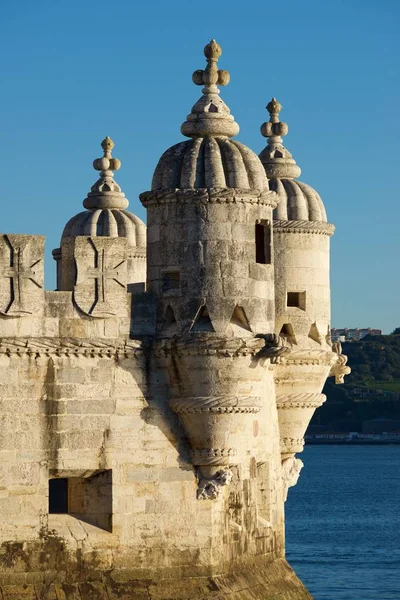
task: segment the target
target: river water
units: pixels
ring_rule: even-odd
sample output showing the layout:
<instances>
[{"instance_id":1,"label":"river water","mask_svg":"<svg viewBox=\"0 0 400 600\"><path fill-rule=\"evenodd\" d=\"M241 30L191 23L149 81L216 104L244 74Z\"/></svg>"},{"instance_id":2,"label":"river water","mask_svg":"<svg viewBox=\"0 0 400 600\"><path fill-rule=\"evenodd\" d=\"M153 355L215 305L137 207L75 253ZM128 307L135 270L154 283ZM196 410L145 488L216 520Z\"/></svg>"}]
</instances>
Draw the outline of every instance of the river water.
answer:
<instances>
[{"instance_id":1,"label":"river water","mask_svg":"<svg viewBox=\"0 0 400 600\"><path fill-rule=\"evenodd\" d=\"M290 489L286 507L286 549L288 561L316 600L400 600L400 446L307 446L299 457L305 463L297 486Z\"/></svg>"}]
</instances>

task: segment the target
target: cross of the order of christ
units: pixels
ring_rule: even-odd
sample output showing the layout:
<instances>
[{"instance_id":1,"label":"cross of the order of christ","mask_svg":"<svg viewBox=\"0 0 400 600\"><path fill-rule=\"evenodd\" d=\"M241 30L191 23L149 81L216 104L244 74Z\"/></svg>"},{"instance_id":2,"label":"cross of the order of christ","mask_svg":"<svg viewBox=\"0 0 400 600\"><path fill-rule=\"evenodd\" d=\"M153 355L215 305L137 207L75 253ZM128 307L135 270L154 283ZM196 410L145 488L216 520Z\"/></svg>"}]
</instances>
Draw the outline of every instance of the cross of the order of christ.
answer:
<instances>
[{"instance_id":1,"label":"cross of the order of christ","mask_svg":"<svg viewBox=\"0 0 400 600\"><path fill-rule=\"evenodd\" d=\"M106 243L110 240L102 240L100 247L96 247L95 243L90 237L89 242L92 247L94 255L94 267L86 267L82 278L79 275L80 267L78 259L77 263L78 269L78 278L77 285L83 283L82 279L90 280L94 281L94 291L91 285L92 295L92 301L91 305L86 312L88 315L95 316L110 315L115 314L116 311L112 309L112 297L114 292L110 287L111 282L114 282L124 290L126 289L126 284L124 281L126 278L126 259L114 254ZM77 288L75 296L79 306L82 308L82 304L79 300L80 295ZM114 262L116 266L109 266Z\"/></svg>"},{"instance_id":2,"label":"cross of the order of christ","mask_svg":"<svg viewBox=\"0 0 400 600\"><path fill-rule=\"evenodd\" d=\"M26 282L31 281L38 289L43 289L42 276L41 270L37 268L44 258L32 259L28 248L29 244L25 241L23 236L13 236L5 235L4 238L5 245L9 253L8 265L4 265L2 271L2 278L8 280L8 303L0 313L10 316L15 316L33 313L32 295L27 287Z\"/></svg>"}]
</instances>

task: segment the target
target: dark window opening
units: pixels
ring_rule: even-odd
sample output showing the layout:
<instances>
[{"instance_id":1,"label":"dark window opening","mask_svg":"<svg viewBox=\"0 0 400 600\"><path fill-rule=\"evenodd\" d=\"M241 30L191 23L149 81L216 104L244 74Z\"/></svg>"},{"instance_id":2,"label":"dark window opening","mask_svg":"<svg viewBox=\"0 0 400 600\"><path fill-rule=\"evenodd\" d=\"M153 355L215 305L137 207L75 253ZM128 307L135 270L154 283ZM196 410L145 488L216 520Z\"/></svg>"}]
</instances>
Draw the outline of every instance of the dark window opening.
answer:
<instances>
[{"instance_id":1,"label":"dark window opening","mask_svg":"<svg viewBox=\"0 0 400 600\"><path fill-rule=\"evenodd\" d=\"M262 221L255 224L255 233L256 255L256 263L263 264L271 264L271 224L267 221Z\"/></svg>"},{"instance_id":2,"label":"dark window opening","mask_svg":"<svg viewBox=\"0 0 400 600\"><path fill-rule=\"evenodd\" d=\"M164 292L171 290L178 290L180 287L180 275L179 271L173 271L169 272L164 272L163 275L162 287Z\"/></svg>"},{"instance_id":3,"label":"dark window opening","mask_svg":"<svg viewBox=\"0 0 400 600\"><path fill-rule=\"evenodd\" d=\"M296 307L302 309L300 310L305 310L306 308L306 293L304 292L287 292L287 307Z\"/></svg>"},{"instance_id":4,"label":"dark window opening","mask_svg":"<svg viewBox=\"0 0 400 600\"><path fill-rule=\"evenodd\" d=\"M84 477L54 478L49 480L49 514L68 514L80 520L107 531L112 532L112 470L97 472L88 477Z\"/></svg>"},{"instance_id":5,"label":"dark window opening","mask_svg":"<svg viewBox=\"0 0 400 600\"><path fill-rule=\"evenodd\" d=\"M49 479L49 514L61 514L68 513L68 479L64 478L60 478L56 479Z\"/></svg>"}]
</instances>

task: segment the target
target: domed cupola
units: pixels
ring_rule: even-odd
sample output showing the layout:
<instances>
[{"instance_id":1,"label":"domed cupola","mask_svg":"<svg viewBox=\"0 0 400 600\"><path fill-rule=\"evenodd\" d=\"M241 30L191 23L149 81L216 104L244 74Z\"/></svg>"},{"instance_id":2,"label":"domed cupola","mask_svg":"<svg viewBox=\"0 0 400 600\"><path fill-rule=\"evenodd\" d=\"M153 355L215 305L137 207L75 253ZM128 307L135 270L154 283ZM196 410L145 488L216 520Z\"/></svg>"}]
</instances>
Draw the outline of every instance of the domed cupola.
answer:
<instances>
[{"instance_id":1,"label":"domed cupola","mask_svg":"<svg viewBox=\"0 0 400 600\"><path fill-rule=\"evenodd\" d=\"M198 70L193 73L193 82L197 85L203 85L203 95L194 106L181 128L181 132L192 140L175 144L163 154L155 170L152 183L152 190L183 189L237 188L243 190L268 190L268 185L263 168L257 155L241 143L230 139L239 133L239 126L235 121L228 107L220 97L217 85L226 86L231 78L228 72L217 68L217 61L223 51L214 39L204 49L207 62L206 70Z\"/></svg>"},{"instance_id":2,"label":"domed cupola","mask_svg":"<svg viewBox=\"0 0 400 600\"><path fill-rule=\"evenodd\" d=\"M100 172L100 176L83 202L83 206L87 209L71 218L66 225L62 234L61 247L53 251L53 256L57 262L57 279L58 289L65 290L73 288L73 270L70 265L66 265L62 255L62 247L65 240L79 236L105 236L113 238L122 237L127 238L128 258L128 283L144 282L146 269L146 226L140 218L126 210L129 203L120 187L113 178L114 172L120 169L121 161L112 157L113 141L107 136L101 143L104 152L103 157L94 160L93 167Z\"/></svg>"},{"instance_id":3,"label":"domed cupola","mask_svg":"<svg viewBox=\"0 0 400 600\"><path fill-rule=\"evenodd\" d=\"M294 179L301 175L301 169L296 163L291 154L283 145L282 137L288 133L288 124L279 121L279 114L282 108L281 104L273 97L266 107L270 115L270 120L261 126L261 134L267 138L267 146L259 155L269 181L270 189L274 190L279 196L279 202L274 214L274 221L313 221L323 223L327 222L326 212L319 194L310 186ZM326 228L333 234L334 227L330 225Z\"/></svg>"},{"instance_id":4,"label":"domed cupola","mask_svg":"<svg viewBox=\"0 0 400 600\"><path fill-rule=\"evenodd\" d=\"M155 170L150 191L141 194L140 198L147 211L148 235L147 258L147 289L159 299L159 329L163 336L178 331L193 332L202 327L221 336L228 330L237 333L236 321L241 320L240 335L251 335L252 331L270 332L273 326L274 311L273 307L272 212L277 203L277 195L269 190L267 178L259 157L250 149L231 138L239 132L239 127L226 104L221 100L219 87L229 84L230 76L227 71L219 69L217 63L222 51L214 39L203 49L207 64L204 70L196 70L192 76L193 83L203 86L202 95L195 104L181 127L181 132L190 138L171 147L162 155Z\"/></svg>"}]
</instances>

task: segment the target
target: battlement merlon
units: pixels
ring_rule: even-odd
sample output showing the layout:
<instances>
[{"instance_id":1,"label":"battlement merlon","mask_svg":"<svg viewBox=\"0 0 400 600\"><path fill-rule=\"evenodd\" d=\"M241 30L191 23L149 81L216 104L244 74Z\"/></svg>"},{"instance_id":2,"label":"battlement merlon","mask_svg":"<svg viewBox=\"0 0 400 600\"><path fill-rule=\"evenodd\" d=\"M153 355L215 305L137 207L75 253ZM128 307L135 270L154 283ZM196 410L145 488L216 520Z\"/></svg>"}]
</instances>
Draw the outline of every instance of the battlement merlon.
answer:
<instances>
[{"instance_id":1,"label":"battlement merlon","mask_svg":"<svg viewBox=\"0 0 400 600\"><path fill-rule=\"evenodd\" d=\"M80 236L63 239L63 251L73 269L72 276L74 283L71 291L44 291L44 237L39 235L1 234L0 239L0 338L20 337L71 338L85 339L96 338L117 338L142 337L153 333L155 320L153 302L145 293L131 293L131 289L137 290L139 284L129 285L127 277L128 253L126 237L114 238L102 236ZM140 289L144 291L144 281Z\"/></svg>"}]
</instances>

